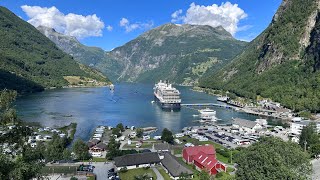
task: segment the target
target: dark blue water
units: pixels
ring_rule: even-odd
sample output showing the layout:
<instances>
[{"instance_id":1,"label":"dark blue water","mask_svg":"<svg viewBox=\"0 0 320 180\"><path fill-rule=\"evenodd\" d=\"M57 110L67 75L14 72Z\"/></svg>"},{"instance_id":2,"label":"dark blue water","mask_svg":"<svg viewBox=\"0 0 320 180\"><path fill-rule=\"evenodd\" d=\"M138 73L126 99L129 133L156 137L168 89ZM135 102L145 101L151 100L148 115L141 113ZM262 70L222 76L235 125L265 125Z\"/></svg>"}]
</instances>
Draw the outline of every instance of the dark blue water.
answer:
<instances>
[{"instance_id":1,"label":"dark blue water","mask_svg":"<svg viewBox=\"0 0 320 180\"><path fill-rule=\"evenodd\" d=\"M157 127L161 130L167 128L175 132L180 132L183 127L193 125L199 125L195 121L199 119L191 115L198 114L197 110L182 107L181 111L177 112L168 112L162 111L160 107L156 104L152 104L153 96L153 85L137 84L124 84L116 84L113 94L107 87L93 88L71 88L50 90L21 97L17 101L16 106L19 117L25 121L35 122L39 122L44 126L56 127L70 124L72 122L78 123L76 136L81 138L87 140L96 126L101 125L114 126L121 122L125 125L130 126L143 127L152 126ZM176 87L180 90L183 103L216 103L216 97L202 93L191 91L189 87ZM228 109L218 108L214 108L217 112L217 118L223 119L217 123L229 123L232 117L237 117L254 120L258 117Z\"/></svg>"}]
</instances>

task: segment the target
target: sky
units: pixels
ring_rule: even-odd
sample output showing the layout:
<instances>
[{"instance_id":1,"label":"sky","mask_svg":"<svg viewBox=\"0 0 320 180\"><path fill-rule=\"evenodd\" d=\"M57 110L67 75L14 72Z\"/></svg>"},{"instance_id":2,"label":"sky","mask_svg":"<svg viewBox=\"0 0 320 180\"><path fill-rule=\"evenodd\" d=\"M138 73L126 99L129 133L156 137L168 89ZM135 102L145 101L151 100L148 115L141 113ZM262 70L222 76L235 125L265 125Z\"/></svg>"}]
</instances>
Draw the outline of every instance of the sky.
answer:
<instances>
[{"instance_id":1,"label":"sky","mask_svg":"<svg viewBox=\"0 0 320 180\"><path fill-rule=\"evenodd\" d=\"M57 31L64 34L74 36L82 43L88 46L93 46L100 47L108 51L116 47L121 46L145 32L156 27L167 23L184 24L209 25L214 27L219 26L223 27L237 39L246 41L250 41L260 34L270 23L274 14L281 3L281 0L266 0L264 1L256 0L160 0L0 0L0 6L4 6L26 21L35 26L43 25L54 28Z\"/></svg>"}]
</instances>

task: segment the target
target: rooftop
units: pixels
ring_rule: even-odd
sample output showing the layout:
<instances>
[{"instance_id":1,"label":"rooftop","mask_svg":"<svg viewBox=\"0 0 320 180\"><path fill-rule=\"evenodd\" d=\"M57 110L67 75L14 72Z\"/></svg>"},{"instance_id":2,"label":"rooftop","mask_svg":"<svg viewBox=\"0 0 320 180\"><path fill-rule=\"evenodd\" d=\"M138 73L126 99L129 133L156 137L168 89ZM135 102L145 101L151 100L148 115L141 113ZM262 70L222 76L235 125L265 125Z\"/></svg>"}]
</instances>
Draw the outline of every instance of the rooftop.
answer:
<instances>
[{"instance_id":1,"label":"rooftop","mask_svg":"<svg viewBox=\"0 0 320 180\"><path fill-rule=\"evenodd\" d=\"M126 155L114 158L115 164L118 167L128 166L144 164L155 163L159 163L160 161L160 159L157 153L155 152L146 152L148 153L144 153L132 154Z\"/></svg>"},{"instance_id":2,"label":"rooftop","mask_svg":"<svg viewBox=\"0 0 320 180\"><path fill-rule=\"evenodd\" d=\"M238 125L241 127L245 127L252 128L258 124L257 122L244 119L238 118L234 118L233 120L233 124Z\"/></svg>"},{"instance_id":3,"label":"rooftop","mask_svg":"<svg viewBox=\"0 0 320 180\"><path fill-rule=\"evenodd\" d=\"M161 162L162 164L169 172L173 177L178 177L183 173L185 173L192 176L193 172L187 168L181 163L178 161L177 161L176 157L169 153L165 153L164 158Z\"/></svg>"}]
</instances>

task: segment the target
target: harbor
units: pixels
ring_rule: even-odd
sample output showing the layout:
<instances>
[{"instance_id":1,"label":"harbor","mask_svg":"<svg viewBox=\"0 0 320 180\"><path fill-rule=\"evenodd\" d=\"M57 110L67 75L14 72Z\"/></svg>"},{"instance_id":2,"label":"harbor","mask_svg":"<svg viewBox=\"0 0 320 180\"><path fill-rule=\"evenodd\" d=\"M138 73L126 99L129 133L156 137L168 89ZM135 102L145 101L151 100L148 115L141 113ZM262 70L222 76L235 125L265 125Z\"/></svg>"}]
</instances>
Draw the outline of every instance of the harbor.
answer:
<instances>
[{"instance_id":1,"label":"harbor","mask_svg":"<svg viewBox=\"0 0 320 180\"><path fill-rule=\"evenodd\" d=\"M199 120L198 117L193 117L194 114L198 114L198 110L187 108L182 106L181 110L176 112L164 111L155 103L151 103L154 97L153 90L153 85L149 84L139 84L121 83L115 85L115 89L112 93L108 87L92 88L77 88L57 89L49 90L44 92L27 95L23 97L18 98L16 104L18 115L26 121L33 122L40 122L44 127L63 126L75 122L78 124L75 138L80 138L88 140L96 127L100 125L110 126L114 126L120 122L129 126L142 127L156 127L159 129L156 133L160 133L163 128L167 128L175 132L180 132L183 127L197 125L201 124L194 121ZM178 86L183 104L207 103L209 102L218 103L215 96L192 91L189 87L184 87ZM249 115L243 112L238 112L231 109L217 107L213 109L217 112L217 118L222 119L216 123L227 124L233 117L237 117L251 120L255 120L259 116Z\"/></svg>"}]
</instances>

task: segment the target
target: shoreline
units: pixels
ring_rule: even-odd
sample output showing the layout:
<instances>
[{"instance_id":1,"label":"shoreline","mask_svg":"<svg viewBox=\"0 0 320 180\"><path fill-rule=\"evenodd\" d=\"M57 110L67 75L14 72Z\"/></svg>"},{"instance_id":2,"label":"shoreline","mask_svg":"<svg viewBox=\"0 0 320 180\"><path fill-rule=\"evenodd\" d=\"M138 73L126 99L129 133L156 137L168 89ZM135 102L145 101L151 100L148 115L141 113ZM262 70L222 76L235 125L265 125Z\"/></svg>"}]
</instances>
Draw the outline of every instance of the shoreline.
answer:
<instances>
[{"instance_id":1,"label":"shoreline","mask_svg":"<svg viewBox=\"0 0 320 180\"><path fill-rule=\"evenodd\" d=\"M223 102L227 104L235 107L235 110L239 112L243 112L245 113L254 115L259 116L271 118L273 118L284 121L285 122L289 121L292 117L281 117L278 115L271 115L265 114L262 112L257 112L246 106L242 107L235 106L234 105L227 102ZM197 92L205 93L212 96L222 96L222 94L219 94L213 92L215 91L221 91L219 90L215 90L207 88L203 88L196 86L195 86L190 90ZM293 110L288 109L291 111ZM247 97L246 100L248 100ZM259 106L257 107L262 107L260 106ZM263 110L262 108L261 110Z\"/></svg>"}]
</instances>

